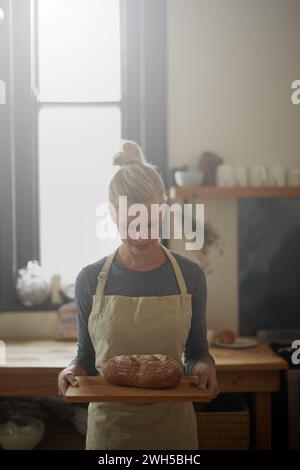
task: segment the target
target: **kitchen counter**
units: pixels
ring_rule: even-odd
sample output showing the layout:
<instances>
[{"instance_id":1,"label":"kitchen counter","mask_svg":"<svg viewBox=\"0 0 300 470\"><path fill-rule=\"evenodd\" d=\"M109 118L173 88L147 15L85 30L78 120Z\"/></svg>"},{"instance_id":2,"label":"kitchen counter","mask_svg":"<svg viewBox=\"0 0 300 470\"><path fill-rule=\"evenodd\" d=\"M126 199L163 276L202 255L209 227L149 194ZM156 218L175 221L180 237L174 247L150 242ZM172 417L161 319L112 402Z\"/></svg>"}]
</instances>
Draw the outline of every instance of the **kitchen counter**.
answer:
<instances>
[{"instance_id":1,"label":"kitchen counter","mask_svg":"<svg viewBox=\"0 0 300 470\"><path fill-rule=\"evenodd\" d=\"M255 411L256 445L257 449L271 449L271 393L279 390L280 384L280 371L287 369L287 363L275 354L266 344L260 343L257 347L241 350L232 350L214 347L210 349L216 363L218 380L221 392L253 393L254 397ZM57 395L57 375L70 361L76 355L76 343L72 341L59 341L49 340L35 341L22 341L14 342L9 340L6 344L6 365L0 365L0 396L32 396Z\"/></svg>"}]
</instances>

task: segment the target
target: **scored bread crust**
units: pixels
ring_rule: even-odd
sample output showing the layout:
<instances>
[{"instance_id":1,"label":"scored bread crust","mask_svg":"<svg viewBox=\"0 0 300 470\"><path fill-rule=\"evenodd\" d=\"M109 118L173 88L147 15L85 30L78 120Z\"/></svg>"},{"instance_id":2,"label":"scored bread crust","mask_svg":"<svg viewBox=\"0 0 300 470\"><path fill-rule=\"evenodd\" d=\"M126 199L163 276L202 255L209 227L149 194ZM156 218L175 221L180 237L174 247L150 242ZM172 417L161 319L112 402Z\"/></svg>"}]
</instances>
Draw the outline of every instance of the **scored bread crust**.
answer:
<instances>
[{"instance_id":1,"label":"scored bread crust","mask_svg":"<svg viewBox=\"0 0 300 470\"><path fill-rule=\"evenodd\" d=\"M114 385L129 386L147 388L171 388L177 386L183 375L183 369L175 358L171 356L160 354L132 354L130 355L120 355L110 358L103 368L103 376L107 382Z\"/></svg>"}]
</instances>

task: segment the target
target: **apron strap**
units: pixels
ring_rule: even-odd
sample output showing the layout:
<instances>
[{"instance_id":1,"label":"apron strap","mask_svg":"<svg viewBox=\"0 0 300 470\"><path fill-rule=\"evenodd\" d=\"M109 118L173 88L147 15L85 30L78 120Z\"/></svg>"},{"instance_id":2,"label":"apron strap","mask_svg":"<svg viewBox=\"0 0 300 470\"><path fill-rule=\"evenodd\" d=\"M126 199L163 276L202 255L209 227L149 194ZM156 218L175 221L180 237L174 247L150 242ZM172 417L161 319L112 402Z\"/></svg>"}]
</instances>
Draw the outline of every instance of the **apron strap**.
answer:
<instances>
[{"instance_id":1,"label":"apron strap","mask_svg":"<svg viewBox=\"0 0 300 470\"><path fill-rule=\"evenodd\" d=\"M97 297L102 296L104 292L106 281L108 277L108 273L114 258L117 252L118 248L107 257L101 270L98 276L98 280L96 292ZM183 276L182 271L176 259L169 249L165 247L162 243L161 246L165 252L171 263L174 271L181 294L187 294L187 289L186 284Z\"/></svg>"},{"instance_id":2,"label":"apron strap","mask_svg":"<svg viewBox=\"0 0 300 470\"><path fill-rule=\"evenodd\" d=\"M170 261L173 267L178 284L180 291L181 294L186 294L187 290L186 283L183 276L182 271L176 259L169 249L165 247L165 246L161 244L161 246L164 250Z\"/></svg>"},{"instance_id":3,"label":"apron strap","mask_svg":"<svg viewBox=\"0 0 300 470\"><path fill-rule=\"evenodd\" d=\"M96 291L96 295L98 298L103 295L106 282L108 278L108 273L113 260L118 248L107 257L101 270L98 275L98 281Z\"/></svg>"}]
</instances>

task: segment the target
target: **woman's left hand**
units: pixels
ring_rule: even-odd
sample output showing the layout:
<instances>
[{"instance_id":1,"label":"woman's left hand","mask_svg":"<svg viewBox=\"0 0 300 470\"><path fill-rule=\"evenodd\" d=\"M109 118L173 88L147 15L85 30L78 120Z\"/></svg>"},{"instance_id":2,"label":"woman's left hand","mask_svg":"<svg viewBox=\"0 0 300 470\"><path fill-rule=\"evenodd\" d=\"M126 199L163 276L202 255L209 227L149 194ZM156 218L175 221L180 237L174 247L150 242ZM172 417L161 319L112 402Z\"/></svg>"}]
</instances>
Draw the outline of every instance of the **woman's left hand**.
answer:
<instances>
[{"instance_id":1,"label":"woman's left hand","mask_svg":"<svg viewBox=\"0 0 300 470\"><path fill-rule=\"evenodd\" d=\"M216 375L216 368L212 360L208 358L205 358L200 361L196 363L193 369L193 375L198 376L198 382L197 386L202 389L206 389L209 391L213 398L216 398L219 393L219 388Z\"/></svg>"}]
</instances>

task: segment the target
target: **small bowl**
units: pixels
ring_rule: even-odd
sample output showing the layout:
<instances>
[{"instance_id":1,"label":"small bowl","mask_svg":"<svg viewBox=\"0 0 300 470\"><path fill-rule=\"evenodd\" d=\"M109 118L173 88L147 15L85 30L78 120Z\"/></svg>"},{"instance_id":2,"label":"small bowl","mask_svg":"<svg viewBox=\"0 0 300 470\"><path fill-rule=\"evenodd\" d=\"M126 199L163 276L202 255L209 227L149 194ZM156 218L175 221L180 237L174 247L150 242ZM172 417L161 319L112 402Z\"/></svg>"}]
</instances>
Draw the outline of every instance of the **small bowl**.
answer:
<instances>
[{"instance_id":1,"label":"small bowl","mask_svg":"<svg viewBox=\"0 0 300 470\"><path fill-rule=\"evenodd\" d=\"M178 186L198 186L202 185L204 177L203 172L198 170L187 170L183 171L181 170L177 170L174 175L175 181Z\"/></svg>"}]
</instances>

